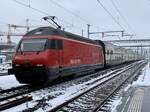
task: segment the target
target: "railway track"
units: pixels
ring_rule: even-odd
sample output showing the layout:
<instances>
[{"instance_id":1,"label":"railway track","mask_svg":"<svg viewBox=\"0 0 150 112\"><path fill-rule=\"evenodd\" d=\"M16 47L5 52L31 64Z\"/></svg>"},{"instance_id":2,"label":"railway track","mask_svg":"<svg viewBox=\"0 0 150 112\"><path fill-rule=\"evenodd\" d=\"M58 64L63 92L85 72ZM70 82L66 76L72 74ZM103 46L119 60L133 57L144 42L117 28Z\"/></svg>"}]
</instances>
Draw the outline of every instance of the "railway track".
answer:
<instances>
[{"instance_id":1,"label":"railway track","mask_svg":"<svg viewBox=\"0 0 150 112\"><path fill-rule=\"evenodd\" d=\"M49 110L50 112L57 111L83 111L85 112L94 111L94 112L100 109L101 107L108 98L114 94L114 92L118 90L124 82L125 83L131 76L131 74L134 74L135 70L140 69L143 67L144 63L138 63L140 64L135 63L137 64L132 64L132 66L128 66L126 69L115 71L105 77L99 79L93 82L93 85L91 86L87 89L81 92L80 92L72 97L73 98L68 99L52 108Z\"/></svg>"},{"instance_id":2,"label":"railway track","mask_svg":"<svg viewBox=\"0 0 150 112\"><path fill-rule=\"evenodd\" d=\"M19 105L28 101L31 101L32 100L32 96L24 95L19 95L21 96L17 96L9 98L8 98L2 101L0 101L0 111L8 109L15 106Z\"/></svg>"},{"instance_id":3,"label":"railway track","mask_svg":"<svg viewBox=\"0 0 150 112\"><path fill-rule=\"evenodd\" d=\"M24 95L25 94L29 92L29 85L22 85L24 86L20 86L12 88L5 90L1 90L0 93L0 111L16 106L21 104L27 101L28 101L32 100L32 96Z\"/></svg>"},{"instance_id":4,"label":"railway track","mask_svg":"<svg viewBox=\"0 0 150 112\"><path fill-rule=\"evenodd\" d=\"M70 86L71 85L76 84L83 83L89 80L91 80L87 85L91 86L92 85L93 85L98 82L101 82L100 85L105 84L107 81L112 79L112 81L115 76L116 78L116 76L112 74L117 74L117 73L119 74L127 69L130 69L132 66L138 64L136 63L134 64L132 64L120 66L109 69L104 70L93 74L78 78L74 80L70 81L64 82L61 84L54 85L51 87L45 87L44 89L40 88L38 89L41 89L43 91L45 89L54 90L54 91L60 88L63 89L61 88L66 88ZM27 95L25 99L28 99L28 94L31 92L38 91L36 90L41 91L37 89L35 90L31 90L28 85L23 85L25 86L22 86L6 90L4 90L0 91L0 103L7 100L8 99L14 98L20 96L22 96L26 94ZM96 80L92 80L92 79L96 78L98 79ZM104 80L104 79L108 78L106 77L110 77L106 80ZM25 100L23 101L27 101L29 100ZM55 110L59 110L58 108ZM89 89L87 92L90 91ZM54 109L50 110L53 111L53 110ZM91 89L92 91L92 86ZM12 107L11 105L10 108ZM29 99L31 99L30 97ZM0 106L1 108L1 104Z\"/></svg>"},{"instance_id":5,"label":"railway track","mask_svg":"<svg viewBox=\"0 0 150 112\"><path fill-rule=\"evenodd\" d=\"M21 95L25 94L29 92L29 85L22 85L24 86L20 86L8 89L4 90L1 90L0 93L0 102L5 100L6 99L10 98Z\"/></svg>"},{"instance_id":6,"label":"railway track","mask_svg":"<svg viewBox=\"0 0 150 112\"><path fill-rule=\"evenodd\" d=\"M117 96L115 95L119 93L117 92L121 91L119 90L125 87L124 86L128 84L128 83L125 82L130 81L132 82L137 75L145 65L146 64L144 64L140 66L138 70L133 72L133 75L130 76L126 78L123 82L124 83L121 83L108 97L102 102L104 103L102 103L96 108L95 108L93 112L102 112L106 111L106 112L111 110L108 109L111 109L107 107L109 107L109 102L115 97L113 96Z\"/></svg>"},{"instance_id":7,"label":"railway track","mask_svg":"<svg viewBox=\"0 0 150 112\"><path fill-rule=\"evenodd\" d=\"M22 85L24 86L13 87L5 90L1 90L0 93L1 96L2 94L11 92L17 90L25 89L29 87L28 85Z\"/></svg>"}]
</instances>

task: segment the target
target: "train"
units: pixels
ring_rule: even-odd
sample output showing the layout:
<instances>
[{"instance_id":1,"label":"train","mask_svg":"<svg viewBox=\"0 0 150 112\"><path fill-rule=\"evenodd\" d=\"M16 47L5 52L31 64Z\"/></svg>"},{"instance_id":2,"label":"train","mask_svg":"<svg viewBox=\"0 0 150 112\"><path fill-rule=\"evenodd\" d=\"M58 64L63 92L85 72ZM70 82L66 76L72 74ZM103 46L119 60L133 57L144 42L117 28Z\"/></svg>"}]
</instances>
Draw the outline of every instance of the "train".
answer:
<instances>
[{"instance_id":1,"label":"train","mask_svg":"<svg viewBox=\"0 0 150 112\"><path fill-rule=\"evenodd\" d=\"M126 62L135 61L140 59L139 55L131 50L125 49L112 44L105 42L100 41L102 40L92 40L72 33L64 31L58 28L48 27L39 27L25 34L18 44L17 48L12 60L12 69L9 69L8 72L10 74L14 74L17 80L21 83L31 84L35 84L37 83L42 84L46 82L53 81L58 78L69 76L74 76L82 74L87 74L96 70L102 69L108 67L121 64Z\"/></svg>"}]
</instances>

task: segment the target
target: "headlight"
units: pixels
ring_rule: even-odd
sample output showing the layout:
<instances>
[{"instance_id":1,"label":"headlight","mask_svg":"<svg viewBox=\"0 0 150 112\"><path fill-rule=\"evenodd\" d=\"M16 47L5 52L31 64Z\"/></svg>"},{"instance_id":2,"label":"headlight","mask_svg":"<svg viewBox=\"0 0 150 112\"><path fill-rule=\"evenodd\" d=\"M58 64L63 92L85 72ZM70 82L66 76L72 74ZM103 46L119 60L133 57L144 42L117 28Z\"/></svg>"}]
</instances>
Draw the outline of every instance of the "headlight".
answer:
<instances>
[{"instance_id":1,"label":"headlight","mask_svg":"<svg viewBox=\"0 0 150 112\"><path fill-rule=\"evenodd\" d=\"M16 67L21 66L19 64L15 64Z\"/></svg>"},{"instance_id":2,"label":"headlight","mask_svg":"<svg viewBox=\"0 0 150 112\"><path fill-rule=\"evenodd\" d=\"M38 64L35 66L39 67L43 67L45 65L41 64Z\"/></svg>"}]
</instances>

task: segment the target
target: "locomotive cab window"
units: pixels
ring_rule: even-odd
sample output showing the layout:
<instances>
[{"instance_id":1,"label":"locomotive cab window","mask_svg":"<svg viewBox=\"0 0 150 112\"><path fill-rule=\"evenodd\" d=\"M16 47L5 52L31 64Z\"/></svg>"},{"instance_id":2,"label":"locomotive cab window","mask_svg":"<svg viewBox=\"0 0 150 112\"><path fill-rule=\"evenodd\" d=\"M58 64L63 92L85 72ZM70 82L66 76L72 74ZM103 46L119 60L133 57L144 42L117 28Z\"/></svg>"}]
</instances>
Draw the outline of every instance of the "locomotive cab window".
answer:
<instances>
[{"instance_id":1,"label":"locomotive cab window","mask_svg":"<svg viewBox=\"0 0 150 112\"><path fill-rule=\"evenodd\" d=\"M62 50L63 48L63 41L62 40L52 39L53 40L49 40L48 43L48 48L51 49Z\"/></svg>"},{"instance_id":2,"label":"locomotive cab window","mask_svg":"<svg viewBox=\"0 0 150 112\"><path fill-rule=\"evenodd\" d=\"M18 49L19 52L26 51L31 51L35 52L39 51L43 51L45 48L46 43L47 39L26 39L21 41L19 46Z\"/></svg>"}]
</instances>

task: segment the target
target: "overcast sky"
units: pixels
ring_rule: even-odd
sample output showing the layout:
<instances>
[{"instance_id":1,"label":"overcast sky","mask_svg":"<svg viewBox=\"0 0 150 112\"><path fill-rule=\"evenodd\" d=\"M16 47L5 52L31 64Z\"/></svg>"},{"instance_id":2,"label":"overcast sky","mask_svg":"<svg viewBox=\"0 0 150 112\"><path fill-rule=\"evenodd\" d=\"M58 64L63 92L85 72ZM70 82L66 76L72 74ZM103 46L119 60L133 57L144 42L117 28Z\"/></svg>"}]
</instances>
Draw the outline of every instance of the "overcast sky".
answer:
<instances>
[{"instance_id":1,"label":"overcast sky","mask_svg":"<svg viewBox=\"0 0 150 112\"><path fill-rule=\"evenodd\" d=\"M6 24L10 24L25 25L25 21L28 17L29 21L30 26L44 25L50 25L46 22L41 20L42 17L47 16L47 15L38 12L32 9L33 8L35 8L46 13L51 16L55 16L59 19L55 20L62 26L65 27L65 30L68 31L81 35L81 31L83 28L84 32L84 36L87 36L87 24L91 24L92 25L90 31L99 31L118 30L122 30L120 27L111 17L101 6L98 2L97 0L21 0L17 0L24 4L29 5L29 1L30 1L30 4L31 8L29 8L24 6L17 3L13 0L1 0L0 7L0 31L6 31L8 30ZM105 7L121 25L127 33L134 34L138 35L132 38L149 38L150 36L150 1L148 0L100 0L101 2ZM122 19L122 18L116 10L113 4L112 5L112 1L113 1L123 16L124 16L125 20ZM119 38L115 37L107 37L102 40L108 39L106 40L117 39ZM100 35L91 35L91 38L95 39L96 38L100 38ZM22 31L21 29L17 29L15 33L21 33ZM15 37L12 41L18 41L19 39ZM121 39L128 39L128 37L124 37ZM62 6L58 6L59 3ZM63 8L61 7L65 7L65 9ZM73 14L70 13L72 12Z\"/></svg>"}]
</instances>

